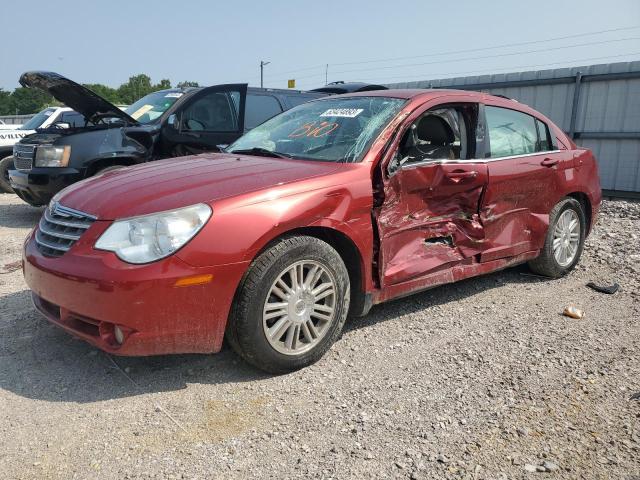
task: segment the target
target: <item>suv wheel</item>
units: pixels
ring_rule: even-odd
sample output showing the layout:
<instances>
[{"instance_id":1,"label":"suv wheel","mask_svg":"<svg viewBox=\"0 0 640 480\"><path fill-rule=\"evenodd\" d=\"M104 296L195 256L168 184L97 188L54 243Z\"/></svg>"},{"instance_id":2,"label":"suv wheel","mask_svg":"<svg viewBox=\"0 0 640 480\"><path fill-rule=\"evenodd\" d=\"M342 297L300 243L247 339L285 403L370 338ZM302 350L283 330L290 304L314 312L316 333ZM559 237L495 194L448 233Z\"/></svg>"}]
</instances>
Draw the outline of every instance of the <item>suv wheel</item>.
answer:
<instances>
[{"instance_id":1,"label":"suv wheel","mask_svg":"<svg viewBox=\"0 0 640 480\"><path fill-rule=\"evenodd\" d=\"M14 169L14 165L13 156L7 156L7 157L0 159L0 192L10 193L14 192L10 184L9 175L8 171Z\"/></svg>"},{"instance_id":2,"label":"suv wheel","mask_svg":"<svg viewBox=\"0 0 640 480\"><path fill-rule=\"evenodd\" d=\"M296 370L312 364L322 357L340 335L349 309L350 287L348 272L339 254L328 243L313 237L295 236L281 239L265 251L252 263L241 284L230 315L226 334L229 342L236 352L252 365L271 373L281 373Z\"/></svg>"}]
</instances>

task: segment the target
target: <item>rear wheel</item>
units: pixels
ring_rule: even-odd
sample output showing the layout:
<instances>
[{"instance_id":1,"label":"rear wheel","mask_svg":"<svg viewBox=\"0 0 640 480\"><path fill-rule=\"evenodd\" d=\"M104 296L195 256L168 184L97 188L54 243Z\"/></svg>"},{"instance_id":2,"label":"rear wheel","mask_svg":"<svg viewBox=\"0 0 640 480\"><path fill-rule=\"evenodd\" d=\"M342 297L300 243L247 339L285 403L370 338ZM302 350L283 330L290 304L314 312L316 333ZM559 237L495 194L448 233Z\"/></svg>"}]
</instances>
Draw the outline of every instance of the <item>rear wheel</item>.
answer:
<instances>
[{"instance_id":1,"label":"rear wheel","mask_svg":"<svg viewBox=\"0 0 640 480\"><path fill-rule=\"evenodd\" d=\"M310 365L323 356L340 335L349 309L350 287L348 272L339 254L325 242L313 237L297 236L280 239L257 258L246 273L235 299L226 333L228 341L237 353L254 366L272 373L281 373L295 370Z\"/></svg>"},{"instance_id":2,"label":"rear wheel","mask_svg":"<svg viewBox=\"0 0 640 480\"><path fill-rule=\"evenodd\" d=\"M555 278L563 276L573 269L578 262L583 250L586 233L586 218L582 204L573 198L565 198L551 210L549 226L544 246L539 257L529 262L530 268L536 273Z\"/></svg>"},{"instance_id":3,"label":"rear wheel","mask_svg":"<svg viewBox=\"0 0 640 480\"><path fill-rule=\"evenodd\" d=\"M14 192L10 184L9 174L8 171L14 169L14 164L13 157L12 155L0 159L0 192L8 193L12 193Z\"/></svg>"}]
</instances>

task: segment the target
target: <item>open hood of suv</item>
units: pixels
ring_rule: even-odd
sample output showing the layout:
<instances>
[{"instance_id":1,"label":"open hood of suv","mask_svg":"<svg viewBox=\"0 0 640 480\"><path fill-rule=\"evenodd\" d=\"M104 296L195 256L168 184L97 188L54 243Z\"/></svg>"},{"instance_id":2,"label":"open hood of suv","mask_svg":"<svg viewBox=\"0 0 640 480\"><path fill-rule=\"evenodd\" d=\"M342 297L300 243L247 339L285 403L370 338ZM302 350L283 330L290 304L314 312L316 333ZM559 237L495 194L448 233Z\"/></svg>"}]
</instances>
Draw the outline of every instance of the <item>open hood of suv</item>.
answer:
<instances>
[{"instance_id":1,"label":"open hood of suv","mask_svg":"<svg viewBox=\"0 0 640 480\"><path fill-rule=\"evenodd\" d=\"M38 71L23 73L19 81L22 86L30 88L37 88L50 94L57 100L76 111L82 114L85 118L89 119L96 115L119 118L134 126L139 123L126 113L114 105L90 90L54 72Z\"/></svg>"}]
</instances>

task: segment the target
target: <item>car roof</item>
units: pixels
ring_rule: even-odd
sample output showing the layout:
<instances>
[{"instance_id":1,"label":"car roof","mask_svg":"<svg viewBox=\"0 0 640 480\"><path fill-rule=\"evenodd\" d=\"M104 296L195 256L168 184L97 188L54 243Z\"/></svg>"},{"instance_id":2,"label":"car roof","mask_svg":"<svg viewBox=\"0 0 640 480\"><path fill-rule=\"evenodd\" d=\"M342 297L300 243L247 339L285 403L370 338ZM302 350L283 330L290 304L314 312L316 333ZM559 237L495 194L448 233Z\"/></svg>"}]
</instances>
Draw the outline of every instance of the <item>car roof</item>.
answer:
<instances>
[{"instance_id":1,"label":"car roof","mask_svg":"<svg viewBox=\"0 0 640 480\"><path fill-rule=\"evenodd\" d=\"M384 90L360 92L338 95L335 97L369 97L374 96L396 98L409 100L419 98L423 100L440 97L444 95L463 95L469 97L475 97L476 101L480 102L489 98L495 101L502 102L512 102L527 108L527 106L518 102L518 101L502 95L493 95L489 93L470 90L446 89L391 89Z\"/></svg>"}]
</instances>

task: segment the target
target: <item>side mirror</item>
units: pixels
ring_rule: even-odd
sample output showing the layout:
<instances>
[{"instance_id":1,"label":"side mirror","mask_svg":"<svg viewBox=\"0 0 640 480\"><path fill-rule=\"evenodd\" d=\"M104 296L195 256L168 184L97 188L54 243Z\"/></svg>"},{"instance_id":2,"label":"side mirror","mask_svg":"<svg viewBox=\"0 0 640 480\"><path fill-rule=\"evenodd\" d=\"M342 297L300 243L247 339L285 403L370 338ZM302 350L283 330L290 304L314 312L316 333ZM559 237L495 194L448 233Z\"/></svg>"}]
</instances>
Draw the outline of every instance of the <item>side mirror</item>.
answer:
<instances>
[{"instance_id":1,"label":"side mirror","mask_svg":"<svg viewBox=\"0 0 640 480\"><path fill-rule=\"evenodd\" d=\"M220 152L226 152L227 147L229 147L229 144L220 144L216 145L216 147Z\"/></svg>"},{"instance_id":2,"label":"side mirror","mask_svg":"<svg viewBox=\"0 0 640 480\"><path fill-rule=\"evenodd\" d=\"M68 129L71 127L70 123L64 122L56 122L54 125L58 128L64 129Z\"/></svg>"},{"instance_id":3,"label":"side mirror","mask_svg":"<svg viewBox=\"0 0 640 480\"><path fill-rule=\"evenodd\" d=\"M179 123L178 118L176 114L170 114L167 120L167 125L176 130L180 129L179 128Z\"/></svg>"}]
</instances>

